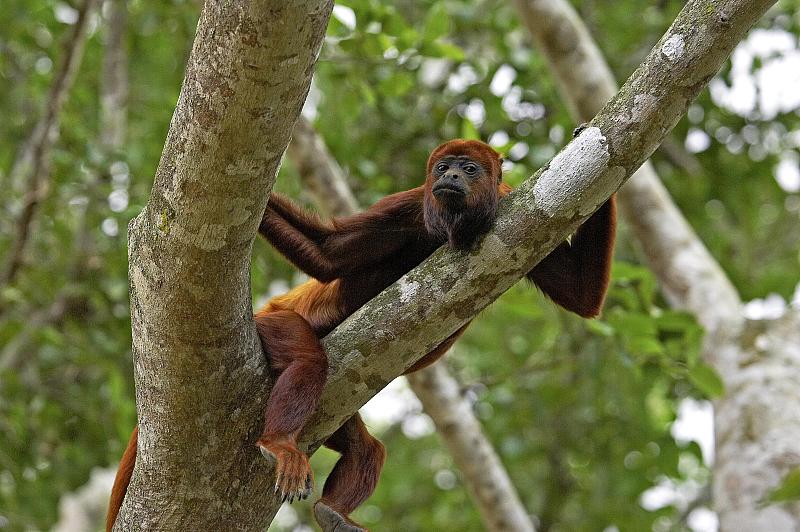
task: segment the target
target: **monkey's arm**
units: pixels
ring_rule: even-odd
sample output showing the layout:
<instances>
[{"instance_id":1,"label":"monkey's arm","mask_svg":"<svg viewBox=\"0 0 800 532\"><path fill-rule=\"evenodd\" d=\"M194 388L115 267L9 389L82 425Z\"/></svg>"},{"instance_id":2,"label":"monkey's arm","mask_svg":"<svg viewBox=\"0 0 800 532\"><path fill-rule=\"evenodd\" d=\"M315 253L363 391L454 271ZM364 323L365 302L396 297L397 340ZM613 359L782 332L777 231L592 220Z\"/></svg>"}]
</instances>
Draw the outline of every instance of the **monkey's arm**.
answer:
<instances>
[{"instance_id":1,"label":"monkey's arm","mask_svg":"<svg viewBox=\"0 0 800 532\"><path fill-rule=\"evenodd\" d=\"M337 218L326 224L282 197L274 204L271 198L258 231L280 252L291 262L305 273L321 281L326 282L370 267L392 255L402 248L417 230L415 221L420 210L420 205L411 190L386 197L364 212L352 216Z\"/></svg>"},{"instance_id":2,"label":"monkey's arm","mask_svg":"<svg viewBox=\"0 0 800 532\"><path fill-rule=\"evenodd\" d=\"M613 252L616 227L616 216L615 197L613 196L598 209L578 230L570 242L563 242L535 267L526 276L557 304L583 317L594 317L598 315L602 307L609 281Z\"/></svg>"},{"instance_id":3,"label":"monkey's arm","mask_svg":"<svg viewBox=\"0 0 800 532\"><path fill-rule=\"evenodd\" d=\"M299 232L308 238L317 241L331 234L335 230L330 222L324 222L315 213L306 211L287 197L281 194L273 192L270 196L265 215L271 211L272 214L281 218ZM262 228L260 228L260 232L266 237Z\"/></svg>"}]
</instances>

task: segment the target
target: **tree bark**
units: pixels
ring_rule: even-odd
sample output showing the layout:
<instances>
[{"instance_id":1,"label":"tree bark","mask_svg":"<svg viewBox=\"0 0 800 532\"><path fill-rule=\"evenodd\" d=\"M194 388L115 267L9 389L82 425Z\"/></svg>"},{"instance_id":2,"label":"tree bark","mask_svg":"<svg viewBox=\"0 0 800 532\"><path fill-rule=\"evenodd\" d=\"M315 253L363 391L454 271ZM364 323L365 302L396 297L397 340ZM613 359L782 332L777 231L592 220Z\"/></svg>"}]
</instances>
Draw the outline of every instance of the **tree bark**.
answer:
<instances>
[{"instance_id":1,"label":"tree bark","mask_svg":"<svg viewBox=\"0 0 800 532\"><path fill-rule=\"evenodd\" d=\"M140 432L136 468L115 530L263 530L280 504L272 490L275 479L254 444L263 426L263 409L268 390L268 369L252 319L249 279L250 250L279 164L308 91L315 62L321 46L332 7L332 0L294 1L260 0L229 2L207 0L202 11L185 78L148 203L129 227L129 260L134 364Z\"/></svg>"},{"instance_id":2,"label":"tree bark","mask_svg":"<svg viewBox=\"0 0 800 532\"><path fill-rule=\"evenodd\" d=\"M726 386L726 395L715 402L715 456L712 487L714 509L718 512L721 530L728 532L747 532L759 530L774 532L795 532L800 529L800 503L768 504L768 497L771 491L779 486L788 473L800 467L800 319L800 312L795 308L776 320L747 320L738 336L713 348L726 362L722 375Z\"/></svg>"},{"instance_id":3,"label":"tree bark","mask_svg":"<svg viewBox=\"0 0 800 532\"><path fill-rule=\"evenodd\" d=\"M669 302L674 306L692 312L706 329L704 357L721 374L726 385L726 395L715 402L716 459L714 464L713 500L723 531L771 530L784 531L800 529L800 509L799 505L763 506L763 500L790 470L800 465L800 438L797 433L800 399L790 383L800 382L799 344L796 309L777 321L744 320L738 293L674 204L650 164L646 163L620 191L619 197L626 223L631 227ZM611 72L584 25L569 3L563 0L516 0L519 11L539 50L545 56L558 83L562 95L576 120L588 120L614 94L615 84Z\"/></svg>"},{"instance_id":4,"label":"tree bark","mask_svg":"<svg viewBox=\"0 0 800 532\"><path fill-rule=\"evenodd\" d=\"M487 529L498 532L534 532L534 527L501 461L474 414L471 405L461 394L457 381L448 371L445 362L441 362L407 376L409 385L420 400L426 413L431 417L463 477L465 483ZM304 190L310 190L316 203L327 216L345 216L358 212L358 204L344 178L344 172L329 152L322 139L302 116L296 126L289 150L290 158L299 171Z\"/></svg>"}]
</instances>

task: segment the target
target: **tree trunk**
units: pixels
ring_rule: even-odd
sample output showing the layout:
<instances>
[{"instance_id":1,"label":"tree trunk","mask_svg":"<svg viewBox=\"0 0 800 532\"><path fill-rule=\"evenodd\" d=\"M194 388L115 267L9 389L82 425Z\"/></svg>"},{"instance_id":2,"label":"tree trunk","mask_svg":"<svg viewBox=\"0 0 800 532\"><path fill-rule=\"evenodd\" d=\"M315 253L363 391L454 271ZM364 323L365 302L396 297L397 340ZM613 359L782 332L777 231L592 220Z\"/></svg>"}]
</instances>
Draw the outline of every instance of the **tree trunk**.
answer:
<instances>
[{"instance_id":1,"label":"tree trunk","mask_svg":"<svg viewBox=\"0 0 800 532\"><path fill-rule=\"evenodd\" d=\"M720 530L728 532L768 531L773 532L795 532L800 529L800 503L768 504L768 497L771 491L779 486L788 473L800 467L800 318L800 311L793 309L777 320L748 320L738 336L714 347L718 359L725 362L721 372L726 385L726 395L715 402L715 425L716 447L712 487L714 508L719 512Z\"/></svg>"},{"instance_id":2,"label":"tree trunk","mask_svg":"<svg viewBox=\"0 0 800 532\"><path fill-rule=\"evenodd\" d=\"M129 250L134 363L140 431L136 469L115 528L119 530L256 530L265 528L280 504L273 493L274 478L254 444L263 426L263 409L268 390L268 369L253 322L248 271L251 246L282 156L307 93L332 6L331 0L301 1L254 0L234 3L208 0L203 8L183 85L147 207L130 223Z\"/></svg>"}]
</instances>

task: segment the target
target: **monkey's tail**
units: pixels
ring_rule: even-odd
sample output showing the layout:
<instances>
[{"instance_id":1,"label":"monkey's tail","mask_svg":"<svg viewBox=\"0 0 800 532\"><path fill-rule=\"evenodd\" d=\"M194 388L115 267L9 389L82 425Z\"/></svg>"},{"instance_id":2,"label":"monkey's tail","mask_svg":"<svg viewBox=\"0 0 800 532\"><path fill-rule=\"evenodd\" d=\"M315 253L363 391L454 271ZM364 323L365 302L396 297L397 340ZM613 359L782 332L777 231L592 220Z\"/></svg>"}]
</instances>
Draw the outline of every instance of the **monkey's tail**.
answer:
<instances>
[{"instance_id":1,"label":"monkey's tail","mask_svg":"<svg viewBox=\"0 0 800 532\"><path fill-rule=\"evenodd\" d=\"M127 446L123 454L114 482L109 503L106 524L106 531L111 532L122 504L133 473L136 457L138 438L138 424L133 431Z\"/></svg>"}]
</instances>

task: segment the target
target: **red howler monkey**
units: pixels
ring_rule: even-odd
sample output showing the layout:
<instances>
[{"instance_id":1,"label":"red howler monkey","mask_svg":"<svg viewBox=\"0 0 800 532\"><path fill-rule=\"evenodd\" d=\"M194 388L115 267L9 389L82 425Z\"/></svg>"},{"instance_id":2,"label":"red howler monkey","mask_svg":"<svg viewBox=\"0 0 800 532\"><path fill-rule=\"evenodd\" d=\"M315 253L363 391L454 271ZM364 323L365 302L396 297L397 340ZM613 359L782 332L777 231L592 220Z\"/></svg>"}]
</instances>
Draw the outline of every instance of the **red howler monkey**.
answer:
<instances>
[{"instance_id":1,"label":"red howler monkey","mask_svg":"<svg viewBox=\"0 0 800 532\"><path fill-rule=\"evenodd\" d=\"M309 496L313 477L306 455L297 448L295 438L316 406L326 378L327 358L318 341L369 300L424 260L443 243L465 251L495 220L499 199L512 190L502 182L501 157L490 146L478 141L453 140L436 148L429 156L425 185L385 197L363 213L324 222L276 193L270 197L259 231L284 256L313 279L270 301L255 314L256 326L273 369L280 374L267 403L265 429L257 444L264 456L276 461L277 489L284 500ZM580 227L570 242L563 242L526 275L557 304L586 318L598 315L607 290L615 233L615 201L613 196ZM350 513L373 493L385 458L384 446L369 434L359 415L354 415L323 444L342 455L325 483L321 499L314 505L315 517L324 531L363 531L362 527L348 518ZM129 482L135 460L137 433L135 429L116 478L109 510L108 527L112 527ZM466 328L468 323L407 370L407 374L427 366L444 354Z\"/></svg>"}]
</instances>

